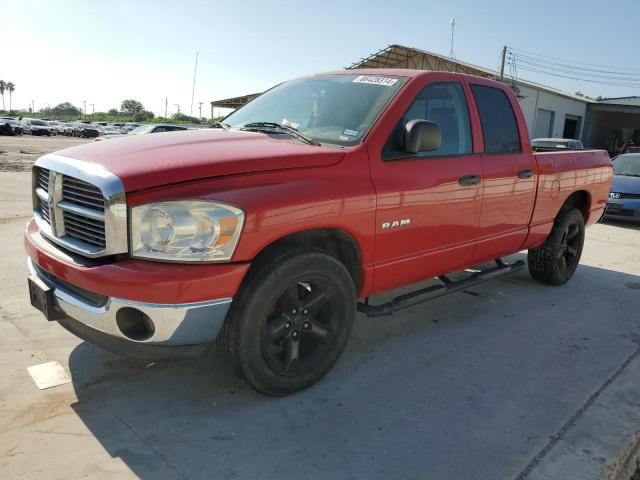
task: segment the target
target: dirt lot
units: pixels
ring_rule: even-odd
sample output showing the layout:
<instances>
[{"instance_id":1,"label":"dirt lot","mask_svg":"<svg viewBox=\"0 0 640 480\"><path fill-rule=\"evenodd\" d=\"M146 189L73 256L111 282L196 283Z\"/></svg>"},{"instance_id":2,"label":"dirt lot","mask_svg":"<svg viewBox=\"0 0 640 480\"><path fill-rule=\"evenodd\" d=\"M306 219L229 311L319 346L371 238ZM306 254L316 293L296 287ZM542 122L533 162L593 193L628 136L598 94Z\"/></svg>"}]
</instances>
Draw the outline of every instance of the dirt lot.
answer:
<instances>
[{"instance_id":1,"label":"dirt lot","mask_svg":"<svg viewBox=\"0 0 640 480\"><path fill-rule=\"evenodd\" d=\"M72 137L58 136L39 136L23 135L21 136L0 136L0 172L14 172L29 171L33 162L41 155L91 141L90 139L81 139Z\"/></svg>"},{"instance_id":2,"label":"dirt lot","mask_svg":"<svg viewBox=\"0 0 640 480\"><path fill-rule=\"evenodd\" d=\"M369 319L359 315L347 350L335 369L313 388L281 400L260 396L233 377L214 352L185 362L143 363L114 356L79 340L55 322L48 322L29 305L22 234L31 209L29 172L1 172L0 177L0 238L4 239L0 288L0 479L142 478L147 479L417 479L630 479L633 466L623 464L640 444L640 228L629 224L600 224L589 229L581 266L569 284L555 288L537 284L523 271L414 308L388 318ZM39 391L26 368L57 360L71 376L71 383ZM61 138L10 138L30 151L46 151L78 141ZM614 477L623 467L629 475Z\"/></svg>"}]
</instances>

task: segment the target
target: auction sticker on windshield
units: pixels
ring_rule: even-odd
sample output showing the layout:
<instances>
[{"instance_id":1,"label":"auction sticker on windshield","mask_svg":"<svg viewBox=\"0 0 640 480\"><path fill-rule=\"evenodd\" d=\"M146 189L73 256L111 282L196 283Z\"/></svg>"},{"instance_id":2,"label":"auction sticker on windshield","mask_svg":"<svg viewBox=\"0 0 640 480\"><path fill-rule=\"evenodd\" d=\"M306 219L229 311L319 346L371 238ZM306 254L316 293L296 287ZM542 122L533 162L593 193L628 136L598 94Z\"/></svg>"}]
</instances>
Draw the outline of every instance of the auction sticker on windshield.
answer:
<instances>
[{"instance_id":1,"label":"auction sticker on windshield","mask_svg":"<svg viewBox=\"0 0 640 480\"><path fill-rule=\"evenodd\" d=\"M383 77L379 76L369 76L363 75L355 78L352 82L355 83L363 83L390 86L394 85L398 80L394 78Z\"/></svg>"}]
</instances>

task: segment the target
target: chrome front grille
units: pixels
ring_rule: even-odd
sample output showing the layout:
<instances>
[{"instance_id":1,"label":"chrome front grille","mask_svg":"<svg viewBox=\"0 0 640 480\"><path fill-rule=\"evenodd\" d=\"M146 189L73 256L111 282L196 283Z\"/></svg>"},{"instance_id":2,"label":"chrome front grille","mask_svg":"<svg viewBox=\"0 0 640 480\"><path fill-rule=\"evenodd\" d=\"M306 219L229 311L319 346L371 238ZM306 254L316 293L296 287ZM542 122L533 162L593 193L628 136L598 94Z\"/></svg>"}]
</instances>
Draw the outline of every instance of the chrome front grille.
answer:
<instances>
[{"instance_id":1,"label":"chrome front grille","mask_svg":"<svg viewBox=\"0 0 640 480\"><path fill-rule=\"evenodd\" d=\"M104 211L105 203L101 190L97 187L88 183L71 177L63 176L62 183L62 196L64 200L79 206L99 211Z\"/></svg>"},{"instance_id":2,"label":"chrome front grille","mask_svg":"<svg viewBox=\"0 0 640 480\"><path fill-rule=\"evenodd\" d=\"M38 168L37 171L37 185L41 188L46 192L48 192L48 187L50 171L48 169L44 168Z\"/></svg>"},{"instance_id":3,"label":"chrome front grille","mask_svg":"<svg viewBox=\"0 0 640 480\"><path fill-rule=\"evenodd\" d=\"M50 171L45 168L36 168L36 195L40 212L43 218L50 224L50 216L49 209L47 201L48 197L49 181ZM42 190L38 193L37 189ZM44 193L45 195L40 194Z\"/></svg>"},{"instance_id":4,"label":"chrome front grille","mask_svg":"<svg viewBox=\"0 0 640 480\"><path fill-rule=\"evenodd\" d=\"M66 210L63 214L64 218L64 225L66 234L78 240L82 241L101 247L106 247L105 236L104 221L98 220L94 220L90 218L75 214Z\"/></svg>"},{"instance_id":5,"label":"chrome front grille","mask_svg":"<svg viewBox=\"0 0 640 480\"><path fill-rule=\"evenodd\" d=\"M34 198L34 214L41 232L53 241L71 250L89 257L98 257L127 251L126 212L125 196L123 186L118 177L94 164L89 164L70 158L53 154L40 158L36 163L33 176Z\"/></svg>"}]
</instances>

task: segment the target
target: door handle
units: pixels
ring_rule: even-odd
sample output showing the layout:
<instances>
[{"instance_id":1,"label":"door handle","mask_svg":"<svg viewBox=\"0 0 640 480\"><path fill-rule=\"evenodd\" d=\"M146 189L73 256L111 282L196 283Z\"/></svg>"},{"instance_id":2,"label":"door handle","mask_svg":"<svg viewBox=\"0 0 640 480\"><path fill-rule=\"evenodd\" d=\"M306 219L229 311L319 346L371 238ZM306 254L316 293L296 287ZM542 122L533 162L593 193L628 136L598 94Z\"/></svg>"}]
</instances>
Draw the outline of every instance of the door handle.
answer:
<instances>
[{"instance_id":1,"label":"door handle","mask_svg":"<svg viewBox=\"0 0 640 480\"><path fill-rule=\"evenodd\" d=\"M482 178L478 175L466 175L459 178L458 183L463 186L470 186L479 184Z\"/></svg>"},{"instance_id":2,"label":"door handle","mask_svg":"<svg viewBox=\"0 0 640 480\"><path fill-rule=\"evenodd\" d=\"M524 169L518 171L518 177L522 179L531 178L533 175L533 171L530 169Z\"/></svg>"}]
</instances>

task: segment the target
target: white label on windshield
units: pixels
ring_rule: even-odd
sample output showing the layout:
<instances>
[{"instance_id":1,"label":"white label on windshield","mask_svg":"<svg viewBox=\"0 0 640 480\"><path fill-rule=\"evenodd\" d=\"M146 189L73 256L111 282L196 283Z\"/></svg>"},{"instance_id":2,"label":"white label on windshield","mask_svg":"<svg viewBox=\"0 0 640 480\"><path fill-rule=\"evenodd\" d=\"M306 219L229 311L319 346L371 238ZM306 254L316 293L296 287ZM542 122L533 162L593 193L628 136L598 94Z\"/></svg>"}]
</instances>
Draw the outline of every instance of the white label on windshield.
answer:
<instances>
[{"instance_id":1,"label":"white label on windshield","mask_svg":"<svg viewBox=\"0 0 640 480\"><path fill-rule=\"evenodd\" d=\"M353 80L353 83L363 83L390 86L394 85L398 80L394 78L383 77L379 76L373 76L363 75L359 76Z\"/></svg>"}]
</instances>

